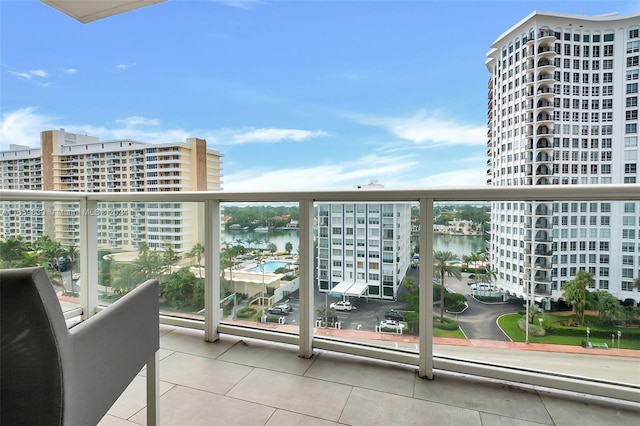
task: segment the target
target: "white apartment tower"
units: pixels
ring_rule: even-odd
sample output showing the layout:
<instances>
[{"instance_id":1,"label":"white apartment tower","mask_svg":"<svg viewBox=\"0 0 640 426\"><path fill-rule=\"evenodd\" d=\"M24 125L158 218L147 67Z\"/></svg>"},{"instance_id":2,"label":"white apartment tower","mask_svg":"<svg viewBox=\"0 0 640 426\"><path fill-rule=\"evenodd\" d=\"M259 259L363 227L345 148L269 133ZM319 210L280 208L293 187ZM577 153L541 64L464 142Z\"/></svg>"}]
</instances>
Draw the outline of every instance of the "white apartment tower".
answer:
<instances>
[{"instance_id":1,"label":"white apartment tower","mask_svg":"<svg viewBox=\"0 0 640 426\"><path fill-rule=\"evenodd\" d=\"M636 184L638 180L638 96L640 36L640 14L621 16L610 14L598 16L570 15L535 11L497 38L487 55L486 66L490 73L488 98L488 184L495 186L578 184ZM590 271L595 279L595 289L606 290L628 304L640 302L640 294L632 289L632 282L640 273L640 202L568 202L553 200L536 202L496 202L492 204L491 263L498 272L498 283L507 293L529 300L530 294L547 309L562 298L562 285L582 269Z\"/></svg>"},{"instance_id":2,"label":"white apartment tower","mask_svg":"<svg viewBox=\"0 0 640 426\"><path fill-rule=\"evenodd\" d=\"M186 142L153 144L127 140L101 141L95 137L70 133L62 130L41 132L41 148L12 145L9 150L0 152L1 188L6 189L70 191L81 192L134 192L219 190L221 186L221 153L206 147L206 140L188 138ZM171 248L177 252L189 251L198 239L201 226L195 204L170 202L154 203L100 203L98 221L98 244L101 249L134 250L143 242L151 248ZM0 237L21 235L31 242L45 233L65 246L77 246L79 242L78 203L14 203L4 201L2 206L6 214L0 217Z\"/></svg>"},{"instance_id":3,"label":"white apartment tower","mask_svg":"<svg viewBox=\"0 0 640 426\"><path fill-rule=\"evenodd\" d=\"M318 286L320 292L328 292L342 282L364 283L368 284L367 297L396 300L398 289L409 267L411 250L410 240L411 228L411 207L409 203L323 203L318 206ZM358 185L357 189L382 188L376 181L372 181L369 185Z\"/></svg>"}]
</instances>

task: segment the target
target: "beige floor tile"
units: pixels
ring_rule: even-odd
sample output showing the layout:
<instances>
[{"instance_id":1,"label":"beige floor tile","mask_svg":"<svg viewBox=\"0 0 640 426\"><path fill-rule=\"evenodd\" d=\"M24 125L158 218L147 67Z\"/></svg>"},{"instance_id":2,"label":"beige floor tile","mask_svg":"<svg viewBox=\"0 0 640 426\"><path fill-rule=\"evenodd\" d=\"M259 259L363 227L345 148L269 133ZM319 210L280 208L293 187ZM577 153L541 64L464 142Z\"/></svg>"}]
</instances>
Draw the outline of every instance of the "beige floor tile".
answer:
<instances>
[{"instance_id":1,"label":"beige floor tile","mask_svg":"<svg viewBox=\"0 0 640 426\"><path fill-rule=\"evenodd\" d=\"M120 397L109 410L108 414L124 419L127 419L146 407L146 377L138 375L127 388ZM175 385L161 381L159 387L160 395L162 395Z\"/></svg>"},{"instance_id":2,"label":"beige floor tile","mask_svg":"<svg viewBox=\"0 0 640 426\"><path fill-rule=\"evenodd\" d=\"M210 426L214 425L229 426L237 425L242 426L264 425L275 411L273 408L249 402L239 400L195 389L180 386L176 386L160 398L160 426ZM145 412L141 412L135 415L131 420L141 424L146 424Z\"/></svg>"},{"instance_id":3,"label":"beige floor tile","mask_svg":"<svg viewBox=\"0 0 640 426\"><path fill-rule=\"evenodd\" d=\"M337 421L350 393L352 387L330 382L262 369L255 369L227 394L228 396L258 403L332 421Z\"/></svg>"},{"instance_id":4,"label":"beige floor tile","mask_svg":"<svg viewBox=\"0 0 640 426\"><path fill-rule=\"evenodd\" d=\"M637 426L640 422L640 407L626 409L616 406L608 406L572 399L560 397L542 392L541 398L552 418L557 426L571 426L579 424L581 426L600 426L604 425L629 426Z\"/></svg>"},{"instance_id":5,"label":"beige floor tile","mask_svg":"<svg viewBox=\"0 0 640 426\"><path fill-rule=\"evenodd\" d=\"M434 380L416 380L416 385L414 393L415 398L427 400L438 403L447 404L463 408L471 409L503 416L547 424L553 423L538 394L534 391L525 390L508 385L499 383L452 375L441 372L436 374Z\"/></svg>"},{"instance_id":6,"label":"beige floor tile","mask_svg":"<svg viewBox=\"0 0 640 426\"><path fill-rule=\"evenodd\" d=\"M216 360L205 357L176 352L160 362L160 379L167 382L185 386L220 394L224 394L232 388L251 371L250 367L230 363Z\"/></svg>"},{"instance_id":7,"label":"beige floor tile","mask_svg":"<svg viewBox=\"0 0 640 426\"><path fill-rule=\"evenodd\" d=\"M448 425L481 426L480 412L431 402L359 388L354 388L352 393L339 420L340 422L352 425L380 426L429 425L443 426Z\"/></svg>"},{"instance_id":8,"label":"beige floor tile","mask_svg":"<svg viewBox=\"0 0 640 426\"><path fill-rule=\"evenodd\" d=\"M513 418L511 417L500 416L495 414L485 413L481 412L480 415L482 422L482 426L534 426L549 425L553 425L553 423L541 423Z\"/></svg>"},{"instance_id":9,"label":"beige floor tile","mask_svg":"<svg viewBox=\"0 0 640 426\"><path fill-rule=\"evenodd\" d=\"M224 353L217 358L218 360L278 371L294 374L301 375L309 368L313 361L312 359L306 359L298 357L297 348L291 345L278 344L274 343L264 343L253 340L247 341L240 341Z\"/></svg>"},{"instance_id":10,"label":"beige floor tile","mask_svg":"<svg viewBox=\"0 0 640 426\"><path fill-rule=\"evenodd\" d=\"M98 424L97 426L139 426L139 423L134 423L108 414L103 417L103 418Z\"/></svg>"},{"instance_id":11,"label":"beige floor tile","mask_svg":"<svg viewBox=\"0 0 640 426\"><path fill-rule=\"evenodd\" d=\"M304 376L375 390L411 397L414 390L415 368L389 363L379 362L375 360L368 360L348 355L326 352L322 352L317 355L315 360Z\"/></svg>"},{"instance_id":12,"label":"beige floor tile","mask_svg":"<svg viewBox=\"0 0 640 426\"><path fill-rule=\"evenodd\" d=\"M329 421L301 414L283 410L276 410L276 411L266 424L265 426L326 426L339 425L339 423Z\"/></svg>"},{"instance_id":13,"label":"beige floor tile","mask_svg":"<svg viewBox=\"0 0 640 426\"><path fill-rule=\"evenodd\" d=\"M164 334L160 337L160 344L161 348L175 351L188 353L212 358L216 358L230 348L237 340L233 338L222 338L216 342L204 342L204 332L201 330L181 329L177 329L168 333Z\"/></svg>"}]
</instances>

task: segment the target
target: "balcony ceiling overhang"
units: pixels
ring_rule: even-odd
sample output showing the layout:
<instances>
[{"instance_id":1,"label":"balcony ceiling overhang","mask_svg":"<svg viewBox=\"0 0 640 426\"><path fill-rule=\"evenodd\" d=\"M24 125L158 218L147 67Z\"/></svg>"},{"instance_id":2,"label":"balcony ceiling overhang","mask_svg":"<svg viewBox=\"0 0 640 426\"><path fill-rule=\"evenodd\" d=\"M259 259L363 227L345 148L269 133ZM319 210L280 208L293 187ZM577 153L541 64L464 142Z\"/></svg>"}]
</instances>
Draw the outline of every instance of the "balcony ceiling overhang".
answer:
<instances>
[{"instance_id":1,"label":"balcony ceiling overhang","mask_svg":"<svg viewBox=\"0 0 640 426\"><path fill-rule=\"evenodd\" d=\"M71 0L40 0L44 3L66 14L83 23L88 23L93 21L147 6L152 5L166 1L167 0Z\"/></svg>"}]
</instances>

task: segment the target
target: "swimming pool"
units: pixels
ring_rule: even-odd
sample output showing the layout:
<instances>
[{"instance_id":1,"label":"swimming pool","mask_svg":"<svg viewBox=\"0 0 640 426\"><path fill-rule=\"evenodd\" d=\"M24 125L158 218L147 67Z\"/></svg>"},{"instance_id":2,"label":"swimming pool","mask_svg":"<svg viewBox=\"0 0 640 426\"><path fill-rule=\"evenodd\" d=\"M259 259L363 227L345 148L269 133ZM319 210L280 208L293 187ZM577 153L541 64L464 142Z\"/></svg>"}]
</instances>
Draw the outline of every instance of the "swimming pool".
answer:
<instances>
[{"instance_id":1,"label":"swimming pool","mask_svg":"<svg viewBox=\"0 0 640 426\"><path fill-rule=\"evenodd\" d=\"M285 267L290 264L288 263L290 262L278 261L269 261L264 263L264 272L267 273L272 273L279 268ZM261 264L256 266L248 269L248 270L256 272L262 272L262 268Z\"/></svg>"}]
</instances>

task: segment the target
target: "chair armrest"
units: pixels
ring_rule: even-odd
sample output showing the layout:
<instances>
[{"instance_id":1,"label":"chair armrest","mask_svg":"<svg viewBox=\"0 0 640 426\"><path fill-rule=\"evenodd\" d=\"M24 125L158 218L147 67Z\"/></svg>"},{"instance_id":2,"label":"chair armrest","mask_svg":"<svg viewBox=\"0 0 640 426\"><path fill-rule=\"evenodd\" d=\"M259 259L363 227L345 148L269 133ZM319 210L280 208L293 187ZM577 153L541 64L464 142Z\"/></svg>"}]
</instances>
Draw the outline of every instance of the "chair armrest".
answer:
<instances>
[{"instance_id":1,"label":"chair armrest","mask_svg":"<svg viewBox=\"0 0 640 426\"><path fill-rule=\"evenodd\" d=\"M65 411L72 416L74 424L96 424L101 417L94 419L90 417L96 413L106 412L139 372L150 358L159 348L159 327L158 280L148 280L104 310L69 330L70 340L70 347L63 359L63 378L65 385Z\"/></svg>"}]
</instances>

